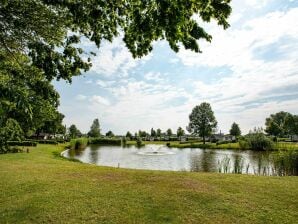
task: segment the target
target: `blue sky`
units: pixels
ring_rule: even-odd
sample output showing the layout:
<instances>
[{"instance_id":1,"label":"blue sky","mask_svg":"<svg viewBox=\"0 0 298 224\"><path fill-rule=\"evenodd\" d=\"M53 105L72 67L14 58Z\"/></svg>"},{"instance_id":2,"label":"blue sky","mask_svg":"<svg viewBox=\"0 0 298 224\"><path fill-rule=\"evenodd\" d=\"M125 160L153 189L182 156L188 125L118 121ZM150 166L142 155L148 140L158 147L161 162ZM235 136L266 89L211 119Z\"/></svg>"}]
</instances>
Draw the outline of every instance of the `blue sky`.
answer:
<instances>
[{"instance_id":1,"label":"blue sky","mask_svg":"<svg viewBox=\"0 0 298 224\"><path fill-rule=\"evenodd\" d=\"M83 41L81 45L87 50L91 49L98 54L92 59L93 66L91 70L79 77L74 77L71 85L61 81L54 83L61 96L61 105L58 109L66 116L64 121L67 126L75 123L82 132L87 132L94 118L99 118L103 132L110 130L118 134L123 134L127 131L135 132L140 129L148 131L152 128L160 128L164 131L168 128L175 130L180 126L184 128L188 125L188 117L193 107L205 101L211 104L218 122L218 130L227 133L233 121L238 122L244 134L255 127L264 126L265 118L272 114L284 110L298 115L298 0L246 0L238 1L234 0L232 4L233 12L229 19L231 26L228 30L224 30L213 22L203 24L198 17L194 17L213 37L212 43L199 42L202 54L196 53L182 49L177 54L173 52L165 41L154 42L154 50L148 55L140 59L134 60L119 36L112 43L104 42L99 50L91 42Z\"/></svg>"}]
</instances>

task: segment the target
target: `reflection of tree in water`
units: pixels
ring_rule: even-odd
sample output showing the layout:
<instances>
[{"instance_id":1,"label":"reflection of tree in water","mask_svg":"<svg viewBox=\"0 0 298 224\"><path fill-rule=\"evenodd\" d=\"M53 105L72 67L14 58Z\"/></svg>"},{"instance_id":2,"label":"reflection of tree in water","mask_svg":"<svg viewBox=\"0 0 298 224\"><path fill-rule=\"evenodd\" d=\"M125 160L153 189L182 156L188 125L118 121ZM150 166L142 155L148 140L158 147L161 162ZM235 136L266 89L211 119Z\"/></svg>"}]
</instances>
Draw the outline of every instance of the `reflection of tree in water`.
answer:
<instances>
[{"instance_id":1,"label":"reflection of tree in water","mask_svg":"<svg viewBox=\"0 0 298 224\"><path fill-rule=\"evenodd\" d=\"M73 158L77 156L81 156L84 150L85 149L71 149L69 150L68 151L68 156L71 158Z\"/></svg>"},{"instance_id":2,"label":"reflection of tree in water","mask_svg":"<svg viewBox=\"0 0 298 224\"><path fill-rule=\"evenodd\" d=\"M239 153L234 153L233 155L232 153L233 160L234 158L233 171L231 172L235 173L240 174L245 170L243 170L244 166L244 160L242 156L243 155L237 154Z\"/></svg>"},{"instance_id":3,"label":"reflection of tree in water","mask_svg":"<svg viewBox=\"0 0 298 224\"><path fill-rule=\"evenodd\" d=\"M217 166L215 155L216 153L211 151L203 150L202 151L199 155L199 153L194 153L190 155L190 162L191 168L190 166L191 171L198 172L198 171L209 172L213 172L217 170L216 168Z\"/></svg>"},{"instance_id":4,"label":"reflection of tree in water","mask_svg":"<svg viewBox=\"0 0 298 224\"><path fill-rule=\"evenodd\" d=\"M99 157L99 150L101 148L97 145L90 145L89 148L90 148L89 159L90 163L97 164Z\"/></svg>"}]
</instances>

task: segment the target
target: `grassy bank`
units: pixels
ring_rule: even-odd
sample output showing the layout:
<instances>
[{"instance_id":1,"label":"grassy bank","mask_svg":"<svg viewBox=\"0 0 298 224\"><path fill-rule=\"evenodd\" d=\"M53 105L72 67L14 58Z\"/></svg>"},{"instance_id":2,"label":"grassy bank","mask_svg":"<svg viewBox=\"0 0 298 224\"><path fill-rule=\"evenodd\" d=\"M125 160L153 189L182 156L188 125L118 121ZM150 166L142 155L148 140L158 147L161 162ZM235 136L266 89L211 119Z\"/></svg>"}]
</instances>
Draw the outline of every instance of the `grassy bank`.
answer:
<instances>
[{"instance_id":1,"label":"grassy bank","mask_svg":"<svg viewBox=\"0 0 298 224\"><path fill-rule=\"evenodd\" d=\"M0 223L80 223L84 222L93 223L270 223L296 223L298 216L297 208L298 204L298 177L271 177L206 173L168 172L130 170L102 167L69 161L58 156L59 152L63 150L62 146L39 145L28 153L8 154L0 155L0 179L1 183L0 200Z\"/></svg>"}]
</instances>

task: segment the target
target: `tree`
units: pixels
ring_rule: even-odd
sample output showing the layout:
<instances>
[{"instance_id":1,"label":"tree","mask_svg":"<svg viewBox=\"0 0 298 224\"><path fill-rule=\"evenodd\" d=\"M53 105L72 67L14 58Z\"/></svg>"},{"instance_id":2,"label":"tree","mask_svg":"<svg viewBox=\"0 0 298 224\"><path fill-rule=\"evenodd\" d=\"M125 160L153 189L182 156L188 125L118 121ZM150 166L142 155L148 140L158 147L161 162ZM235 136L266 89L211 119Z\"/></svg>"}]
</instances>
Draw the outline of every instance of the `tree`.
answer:
<instances>
[{"instance_id":1,"label":"tree","mask_svg":"<svg viewBox=\"0 0 298 224\"><path fill-rule=\"evenodd\" d=\"M24 139L24 134L22 129L16 120L10 118L4 123L6 124L2 127L0 127L0 153L6 153L9 148L8 143L8 141L20 141Z\"/></svg>"},{"instance_id":2,"label":"tree","mask_svg":"<svg viewBox=\"0 0 298 224\"><path fill-rule=\"evenodd\" d=\"M158 128L156 132L156 136L159 137L161 137L161 133L162 133L161 129Z\"/></svg>"},{"instance_id":3,"label":"tree","mask_svg":"<svg viewBox=\"0 0 298 224\"><path fill-rule=\"evenodd\" d=\"M59 105L59 94L54 89L53 85L46 79L41 71L31 66L31 62L25 56L16 53L12 56L4 53L0 49L0 127L4 125L8 119L13 119L17 121L27 137L33 134L38 129L45 125L45 122L53 120L57 117L58 112L57 109ZM10 60L12 57L16 59L17 61Z\"/></svg>"},{"instance_id":4,"label":"tree","mask_svg":"<svg viewBox=\"0 0 298 224\"><path fill-rule=\"evenodd\" d=\"M77 128L73 123L69 128L68 130L70 138L73 139L74 139L80 136L81 134L80 130L78 129Z\"/></svg>"},{"instance_id":5,"label":"tree","mask_svg":"<svg viewBox=\"0 0 298 224\"><path fill-rule=\"evenodd\" d=\"M106 134L107 137L114 137L114 134L110 129Z\"/></svg>"},{"instance_id":6,"label":"tree","mask_svg":"<svg viewBox=\"0 0 298 224\"><path fill-rule=\"evenodd\" d=\"M88 135L90 137L99 137L100 135L100 126L99 121L96 117L96 120L95 118L90 128L90 132L89 130Z\"/></svg>"},{"instance_id":7,"label":"tree","mask_svg":"<svg viewBox=\"0 0 298 224\"><path fill-rule=\"evenodd\" d=\"M177 137L180 139L185 133L185 131L180 127L178 127L177 132Z\"/></svg>"},{"instance_id":8,"label":"tree","mask_svg":"<svg viewBox=\"0 0 298 224\"><path fill-rule=\"evenodd\" d=\"M201 52L197 40L204 39L210 42L211 37L198 23L192 16L199 15L202 21L207 22L214 20L225 29L229 27L227 20L231 12L230 0L212 0L208 1L200 0L195 1L181 0L152 1L128 0L119 1L115 0L108 1L86 0L78 1L62 0L6 0L1 2L0 9L0 48L11 54L19 52L31 57L32 65L43 70L45 75L49 80L55 78L62 78L70 81L72 76L80 74L81 70L88 70L91 65L90 60L84 61L82 56L85 52L76 46L81 37L85 37L100 47L102 40L112 41L114 37L119 35L119 31L123 32L123 40L134 57L140 57L149 53L153 49L152 42L162 39L167 41L172 49L177 52L181 46L196 52Z\"/></svg>"},{"instance_id":9,"label":"tree","mask_svg":"<svg viewBox=\"0 0 298 224\"><path fill-rule=\"evenodd\" d=\"M55 118L51 119L52 120L45 121L44 125L36 130L36 134L43 133L41 132L52 134L65 134L66 130L66 129L62 122L65 116L61 113L57 112Z\"/></svg>"},{"instance_id":10,"label":"tree","mask_svg":"<svg viewBox=\"0 0 298 224\"><path fill-rule=\"evenodd\" d=\"M204 102L199 105L194 107L190 115L189 114L189 119L190 121L188 126L188 130L190 133L197 134L203 138L203 142L205 145L205 138L211 135L213 127L214 128L216 128L217 124L217 122L211 107L209 103Z\"/></svg>"},{"instance_id":11,"label":"tree","mask_svg":"<svg viewBox=\"0 0 298 224\"><path fill-rule=\"evenodd\" d=\"M290 130L291 125L290 122L292 118L292 116L291 114L287 112L282 111L275 114L271 114L270 117L266 118L265 127L266 125L265 131L269 134L278 137L283 137L289 134L290 134L291 130Z\"/></svg>"},{"instance_id":12,"label":"tree","mask_svg":"<svg viewBox=\"0 0 298 224\"><path fill-rule=\"evenodd\" d=\"M288 121L289 127L289 131L291 135L298 135L298 115L294 115L290 116L290 117Z\"/></svg>"},{"instance_id":13,"label":"tree","mask_svg":"<svg viewBox=\"0 0 298 224\"><path fill-rule=\"evenodd\" d=\"M238 124L234 122L231 127L230 131L230 135L237 137L241 135L241 132L240 128Z\"/></svg>"},{"instance_id":14,"label":"tree","mask_svg":"<svg viewBox=\"0 0 298 224\"><path fill-rule=\"evenodd\" d=\"M167 133L168 136L172 136L172 134L173 134L171 129L169 128L166 133Z\"/></svg>"},{"instance_id":15,"label":"tree","mask_svg":"<svg viewBox=\"0 0 298 224\"><path fill-rule=\"evenodd\" d=\"M132 135L129 131L126 133L126 138L132 139L133 136Z\"/></svg>"},{"instance_id":16,"label":"tree","mask_svg":"<svg viewBox=\"0 0 298 224\"><path fill-rule=\"evenodd\" d=\"M151 137L156 137L156 132L152 127L151 130Z\"/></svg>"}]
</instances>

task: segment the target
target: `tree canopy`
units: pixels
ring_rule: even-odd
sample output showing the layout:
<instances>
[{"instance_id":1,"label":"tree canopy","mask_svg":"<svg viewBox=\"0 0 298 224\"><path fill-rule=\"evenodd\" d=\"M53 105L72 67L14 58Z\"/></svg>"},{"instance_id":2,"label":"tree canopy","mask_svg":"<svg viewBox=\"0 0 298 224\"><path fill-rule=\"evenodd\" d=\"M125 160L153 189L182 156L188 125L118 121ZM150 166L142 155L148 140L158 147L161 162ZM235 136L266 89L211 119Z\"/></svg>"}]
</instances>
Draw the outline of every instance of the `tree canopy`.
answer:
<instances>
[{"instance_id":1,"label":"tree canopy","mask_svg":"<svg viewBox=\"0 0 298 224\"><path fill-rule=\"evenodd\" d=\"M76 138L80 136L81 136L81 132L80 131L76 126L77 125L72 124L69 128L68 131L69 137L72 139Z\"/></svg>"},{"instance_id":2,"label":"tree canopy","mask_svg":"<svg viewBox=\"0 0 298 224\"><path fill-rule=\"evenodd\" d=\"M77 46L83 36L93 42L99 47L104 39L110 41L121 33L127 47L134 57L140 57L149 53L153 49L152 42L163 39L167 41L172 49L177 52L181 46L196 52L201 52L197 40L204 39L211 42L211 37L193 16L197 15L205 22L209 22L213 19L225 29L229 27L227 19L231 12L230 0L199 0L195 1L183 0L146 1L140 0L113 0L109 1L87 0L78 1L68 0L2 0L0 6L0 47L7 53L11 55L17 52L29 56L33 66L42 70L49 81L55 78L71 81L71 77L89 69L91 65L89 58L91 52L85 52ZM85 61L81 55L88 54Z\"/></svg>"},{"instance_id":3,"label":"tree canopy","mask_svg":"<svg viewBox=\"0 0 298 224\"><path fill-rule=\"evenodd\" d=\"M88 135L90 137L100 137L100 126L99 121L96 117L96 120L95 118L90 128L90 132L89 130Z\"/></svg>"},{"instance_id":4,"label":"tree canopy","mask_svg":"<svg viewBox=\"0 0 298 224\"><path fill-rule=\"evenodd\" d=\"M203 141L205 145L205 137L210 136L212 132L212 129L216 128L217 124L217 122L211 107L209 103L204 102L199 105L194 107L190 115L189 116L189 120L188 131L193 134L199 134L199 136L203 137Z\"/></svg>"},{"instance_id":5,"label":"tree canopy","mask_svg":"<svg viewBox=\"0 0 298 224\"><path fill-rule=\"evenodd\" d=\"M290 129L290 121L292 116L291 114L287 112L282 111L275 114L271 114L270 117L266 118L265 127L266 125L265 131L269 134L277 137L283 137L291 132Z\"/></svg>"},{"instance_id":6,"label":"tree canopy","mask_svg":"<svg viewBox=\"0 0 298 224\"><path fill-rule=\"evenodd\" d=\"M241 135L241 132L240 128L238 124L234 122L231 127L230 131L230 135L237 137Z\"/></svg>"}]
</instances>

